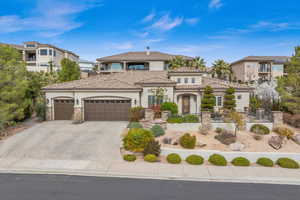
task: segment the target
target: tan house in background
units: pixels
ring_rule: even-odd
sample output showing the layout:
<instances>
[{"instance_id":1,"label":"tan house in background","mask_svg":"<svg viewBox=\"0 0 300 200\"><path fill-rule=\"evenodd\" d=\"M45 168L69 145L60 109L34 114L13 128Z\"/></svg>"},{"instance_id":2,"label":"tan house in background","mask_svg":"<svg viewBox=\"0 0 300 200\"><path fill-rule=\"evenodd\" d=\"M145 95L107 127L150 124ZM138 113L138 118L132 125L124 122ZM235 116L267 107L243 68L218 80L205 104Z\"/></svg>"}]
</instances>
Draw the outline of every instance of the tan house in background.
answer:
<instances>
[{"instance_id":1,"label":"tan house in background","mask_svg":"<svg viewBox=\"0 0 300 200\"><path fill-rule=\"evenodd\" d=\"M289 61L290 57L286 56L249 56L234 62L231 65L232 70L234 75L234 79L241 82L262 81L269 81L277 77L279 77L285 75L285 64Z\"/></svg>"},{"instance_id":2,"label":"tan house in background","mask_svg":"<svg viewBox=\"0 0 300 200\"><path fill-rule=\"evenodd\" d=\"M169 61L178 56L182 57L185 60L193 60L193 58L188 56L178 55L174 55L160 52L156 51L151 51L147 50L147 51L132 52L128 52L114 55L100 58L96 59L98 64L100 72L104 73L107 72L116 72L136 70L157 71L162 71L167 70L169 65Z\"/></svg>"},{"instance_id":3,"label":"tan house in background","mask_svg":"<svg viewBox=\"0 0 300 200\"><path fill-rule=\"evenodd\" d=\"M59 70L61 66L61 61L63 58L67 58L73 61L78 62L79 60L79 56L72 52L64 49L59 48L55 46L48 44L42 44L38 42L32 41L30 42L24 42L23 45L8 44L0 43L1 44L12 46L22 52L23 58L23 59L26 63L26 67L28 71L33 71L38 72L43 71L45 72L50 71L50 63L52 63L52 70L55 71Z\"/></svg>"}]
</instances>

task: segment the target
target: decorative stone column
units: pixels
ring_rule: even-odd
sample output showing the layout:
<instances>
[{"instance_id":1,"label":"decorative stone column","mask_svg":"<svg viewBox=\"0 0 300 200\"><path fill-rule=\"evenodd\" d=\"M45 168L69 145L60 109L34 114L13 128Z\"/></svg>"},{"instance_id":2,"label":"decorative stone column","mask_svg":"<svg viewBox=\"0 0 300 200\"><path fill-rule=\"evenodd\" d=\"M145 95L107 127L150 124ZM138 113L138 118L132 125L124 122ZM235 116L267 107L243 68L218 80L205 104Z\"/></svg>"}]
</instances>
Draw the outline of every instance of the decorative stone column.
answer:
<instances>
[{"instance_id":1,"label":"decorative stone column","mask_svg":"<svg viewBox=\"0 0 300 200\"><path fill-rule=\"evenodd\" d=\"M46 110L46 121L48 121L53 120L52 113L52 107L48 107L47 105Z\"/></svg>"},{"instance_id":2,"label":"decorative stone column","mask_svg":"<svg viewBox=\"0 0 300 200\"><path fill-rule=\"evenodd\" d=\"M154 120L154 111L151 109L147 109L149 108L145 109L145 120Z\"/></svg>"},{"instance_id":3,"label":"decorative stone column","mask_svg":"<svg viewBox=\"0 0 300 200\"><path fill-rule=\"evenodd\" d=\"M264 111L264 109L260 109L262 108L258 109L257 108L256 115L256 119L259 120L263 119Z\"/></svg>"},{"instance_id":4,"label":"decorative stone column","mask_svg":"<svg viewBox=\"0 0 300 200\"><path fill-rule=\"evenodd\" d=\"M204 126L211 127L211 112L207 111L202 111L202 125Z\"/></svg>"},{"instance_id":5,"label":"decorative stone column","mask_svg":"<svg viewBox=\"0 0 300 200\"><path fill-rule=\"evenodd\" d=\"M171 113L170 111L162 111L161 113L161 117L163 121L167 121L167 120Z\"/></svg>"},{"instance_id":6,"label":"decorative stone column","mask_svg":"<svg viewBox=\"0 0 300 200\"><path fill-rule=\"evenodd\" d=\"M239 112L240 116L241 115L244 122L243 127L239 127L241 128L239 129L243 131L246 130L246 124L248 120L247 113L243 112Z\"/></svg>"},{"instance_id":7,"label":"decorative stone column","mask_svg":"<svg viewBox=\"0 0 300 200\"><path fill-rule=\"evenodd\" d=\"M275 127L283 124L283 113L280 111L272 111L273 126Z\"/></svg>"},{"instance_id":8,"label":"decorative stone column","mask_svg":"<svg viewBox=\"0 0 300 200\"><path fill-rule=\"evenodd\" d=\"M82 115L82 108L80 107L74 107L74 111L73 118L74 121L82 121L83 120Z\"/></svg>"}]
</instances>

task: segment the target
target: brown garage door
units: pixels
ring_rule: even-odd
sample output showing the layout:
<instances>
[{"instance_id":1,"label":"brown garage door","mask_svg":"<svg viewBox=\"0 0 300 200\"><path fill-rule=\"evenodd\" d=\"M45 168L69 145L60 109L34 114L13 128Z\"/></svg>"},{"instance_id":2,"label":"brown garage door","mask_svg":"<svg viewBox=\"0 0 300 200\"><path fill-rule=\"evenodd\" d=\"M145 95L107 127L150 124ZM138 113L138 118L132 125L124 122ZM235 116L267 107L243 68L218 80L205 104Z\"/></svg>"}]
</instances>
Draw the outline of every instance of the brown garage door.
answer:
<instances>
[{"instance_id":1,"label":"brown garage door","mask_svg":"<svg viewBox=\"0 0 300 200\"><path fill-rule=\"evenodd\" d=\"M128 121L129 119L129 113L131 106L131 101L129 100L85 100L84 107L85 122L86 121Z\"/></svg>"},{"instance_id":2,"label":"brown garage door","mask_svg":"<svg viewBox=\"0 0 300 200\"><path fill-rule=\"evenodd\" d=\"M62 100L54 100L54 114L55 120L71 120L74 112L74 100L64 99L65 100L61 99Z\"/></svg>"}]
</instances>

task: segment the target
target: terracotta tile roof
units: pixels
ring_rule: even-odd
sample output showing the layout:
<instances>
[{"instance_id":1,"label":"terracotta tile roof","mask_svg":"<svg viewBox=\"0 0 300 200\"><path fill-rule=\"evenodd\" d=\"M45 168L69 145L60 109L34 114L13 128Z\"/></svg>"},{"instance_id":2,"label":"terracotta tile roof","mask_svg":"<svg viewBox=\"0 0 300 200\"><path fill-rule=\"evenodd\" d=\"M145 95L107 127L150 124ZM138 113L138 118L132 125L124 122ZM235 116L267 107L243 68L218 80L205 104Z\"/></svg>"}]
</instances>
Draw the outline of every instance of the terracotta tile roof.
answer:
<instances>
[{"instance_id":1,"label":"terracotta tile roof","mask_svg":"<svg viewBox=\"0 0 300 200\"><path fill-rule=\"evenodd\" d=\"M179 72L195 73L197 73L206 72L204 71L203 70L192 67L179 67L181 68L171 69L168 71L172 73L173 71L174 73Z\"/></svg>"},{"instance_id":2,"label":"terracotta tile roof","mask_svg":"<svg viewBox=\"0 0 300 200\"><path fill-rule=\"evenodd\" d=\"M156 51L151 51L149 55L148 56L146 51L141 51L139 52L128 52L114 55L100 58L99 58L96 60L101 62L108 61L168 61L172 59L176 56L180 56L187 60L190 60L194 58L186 56L178 55L174 55L160 52Z\"/></svg>"},{"instance_id":3,"label":"terracotta tile roof","mask_svg":"<svg viewBox=\"0 0 300 200\"><path fill-rule=\"evenodd\" d=\"M232 63L231 64L231 65L234 64L241 62L250 61L267 61L278 62L282 62L282 63L286 62L291 58L288 56L249 56L245 57L239 60Z\"/></svg>"},{"instance_id":4,"label":"terracotta tile roof","mask_svg":"<svg viewBox=\"0 0 300 200\"><path fill-rule=\"evenodd\" d=\"M118 73L107 75L99 75L93 76L83 79L67 82L50 85L43 88L47 90L50 89L142 89L141 84L146 83L173 83L167 76L167 72L157 71L146 72L144 71L125 71L127 72Z\"/></svg>"}]
</instances>

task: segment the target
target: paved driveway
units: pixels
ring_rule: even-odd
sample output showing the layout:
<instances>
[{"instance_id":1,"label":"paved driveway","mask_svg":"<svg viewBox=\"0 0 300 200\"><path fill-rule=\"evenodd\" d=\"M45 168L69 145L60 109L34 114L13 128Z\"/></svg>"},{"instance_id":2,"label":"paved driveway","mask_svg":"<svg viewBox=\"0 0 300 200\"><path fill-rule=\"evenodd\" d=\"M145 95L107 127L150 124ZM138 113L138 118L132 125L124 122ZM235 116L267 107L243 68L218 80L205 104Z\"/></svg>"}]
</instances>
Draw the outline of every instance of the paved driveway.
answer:
<instances>
[{"instance_id":1,"label":"paved driveway","mask_svg":"<svg viewBox=\"0 0 300 200\"><path fill-rule=\"evenodd\" d=\"M66 166L76 168L90 168L104 167L112 162L121 160L119 146L120 148L120 135L122 131L126 126L127 122L86 122L82 124L75 125L70 122L72 121L51 121L35 125L35 126L5 140L0 143L0 167L9 167L9 166L25 168L34 166L35 167L49 165L46 167L59 168Z\"/></svg>"}]
</instances>

